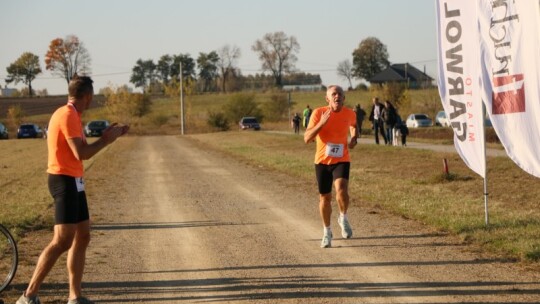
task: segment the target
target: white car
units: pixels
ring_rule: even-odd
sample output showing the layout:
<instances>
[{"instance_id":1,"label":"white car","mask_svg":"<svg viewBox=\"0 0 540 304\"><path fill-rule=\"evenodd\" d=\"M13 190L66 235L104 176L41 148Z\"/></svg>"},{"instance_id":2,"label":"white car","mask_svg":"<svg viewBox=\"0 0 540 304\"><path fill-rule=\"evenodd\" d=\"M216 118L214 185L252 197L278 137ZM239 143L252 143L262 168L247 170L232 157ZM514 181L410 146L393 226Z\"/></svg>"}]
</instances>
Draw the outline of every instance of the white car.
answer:
<instances>
[{"instance_id":1,"label":"white car","mask_svg":"<svg viewBox=\"0 0 540 304\"><path fill-rule=\"evenodd\" d=\"M431 119L425 114L410 114L406 120L406 124L408 128L429 127L433 126L433 123Z\"/></svg>"},{"instance_id":2,"label":"white car","mask_svg":"<svg viewBox=\"0 0 540 304\"><path fill-rule=\"evenodd\" d=\"M439 111L436 116L435 121L436 126L449 127L450 127L450 122L447 116L446 115L445 111Z\"/></svg>"}]
</instances>

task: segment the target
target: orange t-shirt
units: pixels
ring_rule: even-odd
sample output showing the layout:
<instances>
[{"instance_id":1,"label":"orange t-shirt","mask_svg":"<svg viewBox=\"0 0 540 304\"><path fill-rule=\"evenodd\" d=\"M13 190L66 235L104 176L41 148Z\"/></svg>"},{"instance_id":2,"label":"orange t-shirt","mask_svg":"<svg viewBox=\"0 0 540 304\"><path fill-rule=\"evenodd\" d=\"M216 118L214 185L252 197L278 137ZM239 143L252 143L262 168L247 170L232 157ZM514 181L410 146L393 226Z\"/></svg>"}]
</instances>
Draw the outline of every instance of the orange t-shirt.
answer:
<instances>
[{"instance_id":1,"label":"orange t-shirt","mask_svg":"<svg viewBox=\"0 0 540 304\"><path fill-rule=\"evenodd\" d=\"M48 167L47 172L51 174L64 175L75 177L82 177L84 172L83 162L75 157L67 141L68 138L84 138L81 120L79 115L74 106L68 104L56 110L49 121L47 141L48 147Z\"/></svg>"},{"instance_id":2,"label":"orange t-shirt","mask_svg":"<svg viewBox=\"0 0 540 304\"><path fill-rule=\"evenodd\" d=\"M356 127L356 114L349 108L343 107L340 112L332 112L327 123L322 128L316 137L316 145L315 164L323 164L327 165L334 164L341 162L350 162L350 158L348 148L348 136L350 133L350 126ZM326 106L315 109L311 116L308 128L315 126L320 121L322 114L330 108Z\"/></svg>"}]
</instances>

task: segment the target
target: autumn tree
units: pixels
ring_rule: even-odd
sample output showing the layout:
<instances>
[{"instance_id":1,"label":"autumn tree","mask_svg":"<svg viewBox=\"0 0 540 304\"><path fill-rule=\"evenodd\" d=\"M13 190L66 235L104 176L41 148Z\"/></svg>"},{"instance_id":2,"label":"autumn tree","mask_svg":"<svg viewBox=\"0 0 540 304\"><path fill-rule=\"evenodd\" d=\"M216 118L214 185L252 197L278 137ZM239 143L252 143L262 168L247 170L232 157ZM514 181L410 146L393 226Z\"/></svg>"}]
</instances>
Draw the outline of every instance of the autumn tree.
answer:
<instances>
[{"instance_id":1,"label":"autumn tree","mask_svg":"<svg viewBox=\"0 0 540 304\"><path fill-rule=\"evenodd\" d=\"M378 39L374 37L370 37L361 41L358 48L353 51L353 75L359 79L364 79L368 81L374 76L390 65L389 58L386 45L385 45Z\"/></svg>"},{"instance_id":2,"label":"autumn tree","mask_svg":"<svg viewBox=\"0 0 540 304\"><path fill-rule=\"evenodd\" d=\"M338 76L348 81L349 83L349 89L353 88L352 84L352 80L354 76L353 73L353 67L351 61L347 59L338 63L337 70L337 72Z\"/></svg>"},{"instance_id":3,"label":"autumn tree","mask_svg":"<svg viewBox=\"0 0 540 304\"><path fill-rule=\"evenodd\" d=\"M32 82L36 77L36 76L42 72L40 66L39 61L39 57L29 52L25 52L14 62L8 66L6 70L8 74L6 80L5 80L8 84L12 82L16 84L22 82L28 86L29 96L32 96L33 91L32 86Z\"/></svg>"},{"instance_id":4,"label":"autumn tree","mask_svg":"<svg viewBox=\"0 0 540 304\"><path fill-rule=\"evenodd\" d=\"M68 84L74 74L87 75L91 72L90 63L91 65L91 59L88 51L76 35L68 35L65 39L57 38L51 41L49 48L45 56L46 69L52 71L53 75L59 76L65 79Z\"/></svg>"},{"instance_id":5,"label":"autumn tree","mask_svg":"<svg viewBox=\"0 0 540 304\"><path fill-rule=\"evenodd\" d=\"M300 46L295 37L293 36L288 37L284 32L277 32L273 33L266 33L262 39L256 41L251 50L257 52L262 63L262 69L265 71L270 71L274 77L276 86L282 87L282 81L284 73L290 72L294 69L294 65L297 60L296 53L299 53Z\"/></svg>"},{"instance_id":6,"label":"autumn tree","mask_svg":"<svg viewBox=\"0 0 540 304\"><path fill-rule=\"evenodd\" d=\"M236 46L225 45L217 51L218 59L216 63L220 73L221 83L221 88L222 92L226 92L226 86L229 79L234 76L236 72L236 68L235 66L239 57L241 56L241 50Z\"/></svg>"}]
</instances>

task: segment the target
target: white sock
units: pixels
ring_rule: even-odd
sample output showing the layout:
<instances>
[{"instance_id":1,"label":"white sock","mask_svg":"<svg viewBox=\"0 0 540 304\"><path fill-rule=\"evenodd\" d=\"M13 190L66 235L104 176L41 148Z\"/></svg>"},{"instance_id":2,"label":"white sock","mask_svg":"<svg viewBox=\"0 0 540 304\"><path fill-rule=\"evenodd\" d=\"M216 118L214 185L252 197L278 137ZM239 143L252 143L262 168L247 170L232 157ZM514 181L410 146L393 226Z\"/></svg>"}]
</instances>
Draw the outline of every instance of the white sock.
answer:
<instances>
[{"instance_id":1,"label":"white sock","mask_svg":"<svg viewBox=\"0 0 540 304\"><path fill-rule=\"evenodd\" d=\"M331 227L324 227L324 234L326 235L331 234Z\"/></svg>"},{"instance_id":2,"label":"white sock","mask_svg":"<svg viewBox=\"0 0 540 304\"><path fill-rule=\"evenodd\" d=\"M341 213L340 214L340 218L343 219L347 219L347 214Z\"/></svg>"}]
</instances>

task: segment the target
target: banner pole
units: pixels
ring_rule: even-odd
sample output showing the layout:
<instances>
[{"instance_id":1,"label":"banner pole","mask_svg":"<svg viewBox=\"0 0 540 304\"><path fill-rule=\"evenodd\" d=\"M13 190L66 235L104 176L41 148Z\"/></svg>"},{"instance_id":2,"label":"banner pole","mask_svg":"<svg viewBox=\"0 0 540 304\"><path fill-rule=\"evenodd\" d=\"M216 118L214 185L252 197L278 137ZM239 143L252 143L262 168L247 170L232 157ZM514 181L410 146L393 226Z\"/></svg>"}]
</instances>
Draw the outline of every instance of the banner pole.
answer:
<instances>
[{"instance_id":1,"label":"banner pole","mask_svg":"<svg viewBox=\"0 0 540 304\"><path fill-rule=\"evenodd\" d=\"M482 103L483 125L482 123L484 134L483 146L484 154L484 195L485 217L485 225L488 226L489 224L489 219L488 200L488 191L487 180L488 182L487 175L487 163L486 142L486 124L485 120L486 116L486 108L484 103Z\"/></svg>"}]
</instances>

